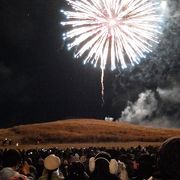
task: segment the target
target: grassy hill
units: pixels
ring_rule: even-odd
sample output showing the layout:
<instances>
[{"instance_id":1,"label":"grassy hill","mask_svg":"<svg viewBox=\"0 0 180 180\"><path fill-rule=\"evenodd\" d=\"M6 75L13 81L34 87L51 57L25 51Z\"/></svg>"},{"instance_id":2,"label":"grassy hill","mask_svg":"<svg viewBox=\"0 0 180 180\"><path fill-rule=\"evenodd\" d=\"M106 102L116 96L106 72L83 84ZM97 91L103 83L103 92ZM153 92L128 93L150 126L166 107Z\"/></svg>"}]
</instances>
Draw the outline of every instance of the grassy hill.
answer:
<instances>
[{"instance_id":1,"label":"grassy hill","mask_svg":"<svg viewBox=\"0 0 180 180\"><path fill-rule=\"evenodd\" d=\"M12 139L14 143L15 142L19 142L22 144L34 144L37 140L37 136L42 144L52 144L73 143L97 143L102 142L100 143L115 142L128 142L132 141L145 142L161 142L169 137L176 136L180 136L180 129L169 129L153 128L130 124L123 122L109 122L100 120L90 119L71 119L69 120L57 121L53 122L36 124L15 126L11 128L4 129L0 129L0 135L1 139L8 138Z\"/></svg>"}]
</instances>

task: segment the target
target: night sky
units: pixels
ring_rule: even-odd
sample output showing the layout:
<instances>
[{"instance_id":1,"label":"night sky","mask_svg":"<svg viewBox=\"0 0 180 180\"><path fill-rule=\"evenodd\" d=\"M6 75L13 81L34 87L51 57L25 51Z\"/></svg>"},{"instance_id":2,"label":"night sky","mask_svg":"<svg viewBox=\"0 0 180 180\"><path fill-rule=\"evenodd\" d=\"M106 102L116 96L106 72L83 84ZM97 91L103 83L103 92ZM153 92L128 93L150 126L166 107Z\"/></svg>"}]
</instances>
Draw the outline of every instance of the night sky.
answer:
<instances>
[{"instance_id":1,"label":"night sky","mask_svg":"<svg viewBox=\"0 0 180 180\"><path fill-rule=\"evenodd\" d=\"M179 77L180 63L179 46L180 48L179 15L180 11L179 4L179 0L167 1L168 7L161 43L147 59L140 64L132 68L121 71L110 72L109 70L105 70L105 102L102 107L100 77L101 79L101 70L88 65L83 65L82 60L74 60L72 52L68 52L62 39L62 35L63 31L60 22L63 17L59 10L65 7L65 0L38 0L34 1L30 0L17 1L13 0L1 0L0 3L0 108L0 127L11 126L17 124L33 123L72 118L86 117L103 119L106 116L111 116L117 118L121 117L121 112L125 109L129 100L133 103L137 101L139 94L150 90L155 93L158 101L158 106L153 114L153 118L162 116L167 118L171 113L176 114L176 123L179 118L180 96L176 96L175 102L171 99L166 97L165 93L174 89L174 93L178 94L180 85Z\"/></svg>"}]
</instances>

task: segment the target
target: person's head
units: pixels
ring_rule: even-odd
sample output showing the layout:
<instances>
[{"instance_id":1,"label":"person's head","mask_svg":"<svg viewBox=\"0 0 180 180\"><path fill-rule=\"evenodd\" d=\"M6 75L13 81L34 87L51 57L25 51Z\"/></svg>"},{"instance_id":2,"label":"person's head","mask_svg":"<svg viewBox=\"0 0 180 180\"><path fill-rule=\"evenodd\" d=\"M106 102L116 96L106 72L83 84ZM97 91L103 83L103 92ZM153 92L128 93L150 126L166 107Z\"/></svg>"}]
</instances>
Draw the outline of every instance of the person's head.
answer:
<instances>
[{"instance_id":1,"label":"person's head","mask_svg":"<svg viewBox=\"0 0 180 180\"><path fill-rule=\"evenodd\" d=\"M5 151L3 155L3 167L14 167L18 166L21 162L22 158L21 160L21 156L19 152L14 149L10 149L6 151Z\"/></svg>"},{"instance_id":2,"label":"person's head","mask_svg":"<svg viewBox=\"0 0 180 180\"><path fill-rule=\"evenodd\" d=\"M61 163L61 162L60 158L54 155L55 154L50 154L52 155L47 156L44 161L44 166L46 170L51 171L55 171L60 167Z\"/></svg>"},{"instance_id":3,"label":"person's head","mask_svg":"<svg viewBox=\"0 0 180 180\"><path fill-rule=\"evenodd\" d=\"M139 171L138 169L139 173L139 178L142 177L140 178L145 179L151 176L153 171L153 164L154 166L152 158L149 154L141 154L138 160L139 166Z\"/></svg>"},{"instance_id":4,"label":"person's head","mask_svg":"<svg viewBox=\"0 0 180 180\"><path fill-rule=\"evenodd\" d=\"M180 178L180 137L174 137L166 140L161 146L159 150L158 163L159 168L161 173L163 177L168 178L170 178L174 180L179 180Z\"/></svg>"},{"instance_id":5,"label":"person's head","mask_svg":"<svg viewBox=\"0 0 180 180\"><path fill-rule=\"evenodd\" d=\"M86 179L84 175L85 169L83 164L79 161L79 162L77 161L75 162L74 162L69 166L68 171L68 178L72 180L82 180Z\"/></svg>"},{"instance_id":6,"label":"person's head","mask_svg":"<svg viewBox=\"0 0 180 180\"><path fill-rule=\"evenodd\" d=\"M109 153L105 152L102 152L98 153L95 157L91 157L89 160L89 168L90 172L95 172L100 175L101 173L101 175L110 174L117 174L118 170L118 164L116 160L115 159L111 159L111 155Z\"/></svg>"},{"instance_id":7,"label":"person's head","mask_svg":"<svg viewBox=\"0 0 180 180\"><path fill-rule=\"evenodd\" d=\"M57 170L60 166L61 165L61 161L60 158L53 154L52 154L48 156L47 156L44 161L44 166L48 174L48 180L51 180L52 176L52 173Z\"/></svg>"}]
</instances>

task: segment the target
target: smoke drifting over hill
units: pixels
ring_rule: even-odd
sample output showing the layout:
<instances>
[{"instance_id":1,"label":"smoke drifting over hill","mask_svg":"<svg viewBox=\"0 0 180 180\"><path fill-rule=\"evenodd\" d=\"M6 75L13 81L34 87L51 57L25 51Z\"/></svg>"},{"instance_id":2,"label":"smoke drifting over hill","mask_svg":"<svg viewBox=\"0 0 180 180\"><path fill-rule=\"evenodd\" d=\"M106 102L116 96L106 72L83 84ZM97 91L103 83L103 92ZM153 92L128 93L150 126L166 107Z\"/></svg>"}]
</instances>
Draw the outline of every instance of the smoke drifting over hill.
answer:
<instances>
[{"instance_id":1,"label":"smoke drifting over hill","mask_svg":"<svg viewBox=\"0 0 180 180\"><path fill-rule=\"evenodd\" d=\"M172 89L162 89L158 88L155 92L148 90L142 93L140 93L138 98L136 102L128 102L127 106L122 112L120 120L126 121L129 122L142 124L151 125L159 127L175 127L180 126L180 121L179 123L180 117L179 109L180 105L180 95L179 97L180 87L176 87Z\"/></svg>"},{"instance_id":2,"label":"smoke drifting over hill","mask_svg":"<svg viewBox=\"0 0 180 180\"><path fill-rule=\"evenodd\" d=\"M139 98L138 99L135 103L129 102L128 101L128 105L122 113L121 119L122 119L129 122L141 123L144 119L148 119L148 118L152 117L153 113L157 110L157 106L158 102L155 97L153 92L151 90L147 90L146 92L139 94Z\"/></svg>"},{"instance_id":3,"label":"smoke drifting over hill","mask_svg":"<svg viewBox=\"0 0 180 180\"><path fill-rule=\"evenodd\" d=\"M166 126L170 127L175 126L180 126L180 53L179 49L180 45L180 0L173 1L169 1L165 1L164 13L165 19L164 17L163 33L160 38L160 42L153 52L153 53L148 55L146 59L138 65L131 68L125 70L121 70L116 77L114 84L114 100L112 104L115 113L120 115L118 116L127 121L135 123L145 123L153 124L158 126L160 121L161 126Z\"/></svg>"},{"instance_id":4,"label":"smoke drifting over hill","mask_svg":"<svg viewBox=\"0 0 180 180\"><path fill-rule=\"evenodd\" d=\"M157 90L161 98L165 101L167 101L175 103L180 103L180 87L178 86L174 86L174 87L170 89L171 88L167 89L163 89L159 88Z\"/></svg>"}]
</instances>

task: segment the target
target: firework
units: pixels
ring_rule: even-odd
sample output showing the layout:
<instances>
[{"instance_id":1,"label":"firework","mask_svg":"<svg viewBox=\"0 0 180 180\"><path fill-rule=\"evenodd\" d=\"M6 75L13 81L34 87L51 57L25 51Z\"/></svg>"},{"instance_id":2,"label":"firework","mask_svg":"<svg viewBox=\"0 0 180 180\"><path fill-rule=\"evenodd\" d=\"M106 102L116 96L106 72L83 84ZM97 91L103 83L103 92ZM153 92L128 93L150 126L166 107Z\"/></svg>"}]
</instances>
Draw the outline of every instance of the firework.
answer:
<instances>
[{"instance_id":1,"label":"firework","mask_svg":"<svg viewBox=\"0 0 180 180\"><path fill-rule=\"evenodd\" d=\"M68 31L63 34L63 39L68 42L67 47L69 50L74 49L74 57L77 58L82 57L84 60L84 64L89 63L94 64L95 68L98 64L102 70L101 82L103 83L104 70L108 64L113 71L117 67L125 68L129 65L134 65L139 63L141 58L145 58L146 54L152 51L152 47L154 43L158 43L158 35L160 31L159 23L161 19L158 12L159 12L160 3L153 0L66 0L68 5L71 7L69 11L60 10L66 16L66 20L60 24L67 26Z\"/></svg>"}]
</instances>

